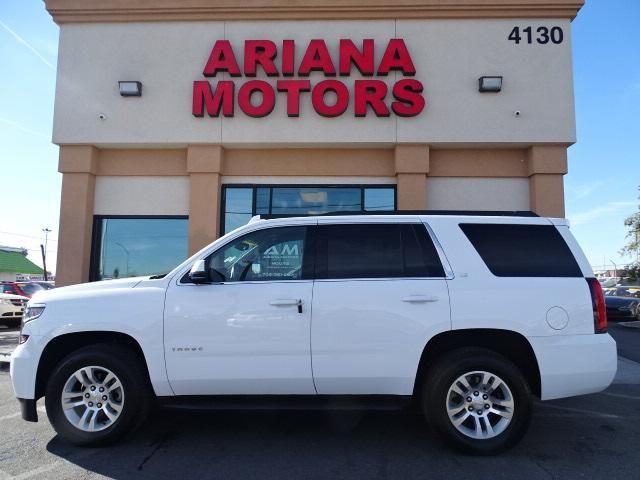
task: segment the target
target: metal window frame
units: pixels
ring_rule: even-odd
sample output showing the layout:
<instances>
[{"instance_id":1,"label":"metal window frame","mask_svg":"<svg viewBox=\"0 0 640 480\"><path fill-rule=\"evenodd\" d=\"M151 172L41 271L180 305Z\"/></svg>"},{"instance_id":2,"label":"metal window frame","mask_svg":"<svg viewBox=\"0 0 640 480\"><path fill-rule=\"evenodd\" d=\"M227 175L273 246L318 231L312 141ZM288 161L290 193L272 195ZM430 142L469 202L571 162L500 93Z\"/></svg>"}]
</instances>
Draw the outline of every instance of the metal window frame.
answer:
<instances>
[{"instance_id":1,"label":"metal window frame","mask_svg":"<svg viewBox=\"0 0 640 480\"><path fill-rule=\"evenodd\" d=\"M124 220L152 220L156 219L161 220L173 219L180 220L189 220L189 215L93 215L92 228L92 235L90 257L89 278L89 282L100 281L99 275L100 259L100 255L102 247L102 236L103 220L119 219Z\"/></svg>"},{"instance_id":2,"label":"metal window frame","mask_svg":"<svg viewBox=\"0 0 640 480\"><path fill-rule=\"evenodd\" d=\"M365 194L365 189L392 189L393 193L394 209L390 211L366 211L372 214L379 212L382 214L386 214L397 211L397 184L270 184L257 184L223 184L221 190L220 213L220 235L225 235L225 220L226 190L232 188L237 188L252 189L252 207L251 215L256 216L256 210L257 188L269 188L269 215L271 215L273 198L273 188L324 188L328 189L335 188L360 188L360 200L362 208L364 208ZM310 216L316 216L317 214L312 215L300 214L291 214L287 216L301 217ZM361 211L344 211L344 214L357 214Z\"/></svg>"}]
</instances>

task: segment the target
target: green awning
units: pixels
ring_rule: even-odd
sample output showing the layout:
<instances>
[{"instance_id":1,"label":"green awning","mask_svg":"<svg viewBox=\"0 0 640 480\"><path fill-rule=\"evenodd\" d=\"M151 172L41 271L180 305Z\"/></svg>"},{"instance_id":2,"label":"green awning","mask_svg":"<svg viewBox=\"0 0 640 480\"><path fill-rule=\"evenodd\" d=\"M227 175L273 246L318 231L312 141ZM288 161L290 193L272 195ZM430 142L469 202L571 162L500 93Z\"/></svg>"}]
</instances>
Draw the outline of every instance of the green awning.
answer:
<instances>
[{"instance_id":1,"label":"green awning","mask_svg":"<svg viewBox=\"0 0 640 480\"><path fill-rule=\"evenodd\" d=\"M0 250L0 272L4 272L24 274L44 274L43 269L32 262L19 252L11 252Z\"/></svg>"}]
</instances>

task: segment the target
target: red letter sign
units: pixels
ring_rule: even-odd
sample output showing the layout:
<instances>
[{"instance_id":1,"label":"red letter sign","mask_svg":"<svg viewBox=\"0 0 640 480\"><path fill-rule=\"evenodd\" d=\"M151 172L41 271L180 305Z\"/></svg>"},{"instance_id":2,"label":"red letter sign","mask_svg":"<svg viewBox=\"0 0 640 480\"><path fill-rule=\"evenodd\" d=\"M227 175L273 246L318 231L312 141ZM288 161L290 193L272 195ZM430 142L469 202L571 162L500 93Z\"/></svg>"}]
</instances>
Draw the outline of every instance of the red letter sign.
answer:
<instances>
[{"instance_id":1,"label":"red letter sign","mask_svg":"<svg viewBox=\"0 0 640 480\"><path fill-rule=\"evenodd\" d=\"M308 76L311 71L323 71L326 76L335 76L336 72L332 60L325 43L324 40L311 40L299 68L298 73L301 76Z\"/></svg>"},{"instance_id":2,"label":"red letter sign","mask_svg":"<svg viewBox=\"0 0 640 480\"><path fill-rule=\"evenodd\" d=\"M261 80L253 80L247 82L240 87L238 94L238 103L243 112L248 115L254 117L263 117L270 114L273 110L275 106L275 92L269 83ZM252 105L251 100L253 93L259 91L262 95L262 100L260 105L256 106Z\"/></svg>"},{"instance_id":3,"label":"red letter sign","mask_svg":"<svg viewBox=\"0 0 640 480\"><path fill-rule=\"evenodd\" d=\"M244 75L251 77L255 77L257 64L260 64L268 76L278 76L279 74L274 62L277 54L277 48L274 42L266 40L245 40L244 67Z\"/></svg>"},{"instance_id":4,"label":"red letter sign","mask_svg":"<svg viewBox=\"0 0 640 480\"><path fill-rule=\"evenodd\" d=\"M203 117L205 106L207 113L210 117L219 117L221 107L225 117L233 117L234 113L234 83L231 81L219 81L214 95L208 81L194 81L193 88L192 114L197 117Z\"/></svg>"},{"instance_id":5,"label":"red letter sign","mask_svg":"<svg viewBox=\"0 0 640 480\"><path fill-rule=\"evenodd\" d=\"M388 90L386 83L380 80L355 80L355 106L354 108L356 117L364 117L367 113L367 105L371 106L377 117L386 117L390 116L389 110L384 101Z\"/></svg>"},{"instance_id":6,"label":"red letter sign","mask_svg":"<svg viewBox=\"0 0 640 480\"><path fill-rule=\"evenodd\" d=\"M311 83L307 80L279 80L277 83L277 90L280 92L287 92L287 115L290 117L299 117L300 97L300 92L307 92L311 90Z\"/></svg>"},{"instance_id":7,"label":"red letter sign","mask_svg":"<svg viewBox=\"0 0 640 480\"><path fill-rule=\"evenodd\" d=\"M228 40L217 40L210 55L203 72L205 77L211 77L216 75L218 71L227 71L232 76L241 76L241 73L230 43Z\"/></svg>"},{"instance_id":8,"label":"red letter sign","mask_svg":"<svg viewBox=\"0 0 640 480\"><path fill-rule=\"evenodd\" d=\"M403 39L391 39L378 67L378 75L387 75L392 70L401 70L405 76L415 75L416 71L410 55Z\"/></svg>"},{"instance_id":9,"label":"red letter sign","mask_svg":"<svg viewBox=\"0 0 640 480\"><path fill-rule=\"evenodd\" d=\"M349 102L349 92L345 84L340 81L334 80L326 80L318 83L314 88L312 94L312 104L317 113L326 117L334 117L343 114L347 109ZM325 94L329 91L335 92L337 98L335 105L327 105L324 100Z\"/></svg>"},{"instance_id":10,"label":"red letter sign","mask_svg":"<svg viewBox=\"0 0 640 480\"><path fill-rule=\"evenodd\" d=\"M339 62L339 71L341 76L346 76L350 75L352 62L363 76L373 76L375 67L374 64L374 40L370 39L363 40L363 47L362 52L357 48L352 40L348 39L341 39L339 51L340 55Z\"/></svg>"},{"instance_id":11,"label":"red letter sign","mask_svg":"<svg viewBox=\"0 0 640 480\"><path fill-rule=\"evenodd\" d=\"M281 68L283 76L293 76L295 72L294 70L295 52L295 40L283 40L282 51L282 66Z\"/></svg>"},{"instance_id":12,"label":"red letter sign","mask_svg":"<svg viewBox=\"0 0 640 480\"><path fill-rule=\"evenodd\" d=\"M425 108L425 100L421 94L423 90L422 83L414 79L401 79L393 86L393 96L397 101L392 103L391 108L398 116L409 117L418 115Z\"/></svg>"}]
</instances>

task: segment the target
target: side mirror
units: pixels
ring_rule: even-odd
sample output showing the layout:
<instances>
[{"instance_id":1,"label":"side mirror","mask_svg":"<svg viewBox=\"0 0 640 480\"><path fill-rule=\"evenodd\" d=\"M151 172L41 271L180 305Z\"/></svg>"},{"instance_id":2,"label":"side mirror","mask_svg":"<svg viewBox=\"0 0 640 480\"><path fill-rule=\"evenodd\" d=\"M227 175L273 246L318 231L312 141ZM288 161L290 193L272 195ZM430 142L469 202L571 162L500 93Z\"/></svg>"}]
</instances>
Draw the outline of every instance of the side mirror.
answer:
<instances>
[{"instance_id":1,"label":"side mirror","mask_svg":"<svg viewBox=\"0 0 640 480\"><path fill-rule=\"evenodd\" d=\"M207 283L210 281L208 273L205 266L205 261L202 259L195 261L190 271L189 276L192 282L196 284L202 284Z\"/></svg>"}]
</instances>

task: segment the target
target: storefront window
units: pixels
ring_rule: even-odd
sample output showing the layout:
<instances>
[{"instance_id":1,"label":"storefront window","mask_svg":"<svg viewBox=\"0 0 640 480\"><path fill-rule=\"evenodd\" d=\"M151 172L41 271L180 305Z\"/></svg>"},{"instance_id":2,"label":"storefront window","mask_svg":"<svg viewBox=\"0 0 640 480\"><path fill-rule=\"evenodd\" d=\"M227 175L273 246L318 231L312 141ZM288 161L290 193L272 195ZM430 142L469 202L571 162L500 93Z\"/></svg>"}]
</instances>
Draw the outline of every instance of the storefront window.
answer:
<instances>
[{"instance_id":1,"label":"storefront window","mask_svg":"<svg viewBox=\"0 0 640 480\"><path fill-rule=\"evenodd\" d=\"M224 221L229 231L245 224L250 220L253 214L253 188L234 188L232 189L227 189L225 199Z\"/></svg>"},{"instance_id":2,"label":"storefront window","mask_svg":"<svg viewBox=\"0 0 640 480\"><path fill-rule=\"evenodd\" d=\"M369 211L386 211L395 210L395 190L387 188L367 188L364 192L364 203L365 207L364 210Z\"/></svg>"},{"instance_id":3,"label":"storefront window","mask_svg":"<svg viewBox=\"0 0 640 480\"><path fill-rule=\"evenodd\" d=\"M188 217L141 217L117 218L96 217L94 228L93 256L91 276L91 280L101 280L167 273L181 262L187 258L188 248Z\"/></svg>"},{"instance_id":4,"label":"storefront window","mask_svg":"<svg viewBox=\"0 0 640 480\"><path fill-rule=\"evenodd\" d=\"M310 215L334 212L385 211L394 211L396 207L396 191L395 186L350 186L224 186L223 205L223 232L226 233L242 225L246 224L253 215Z\"/></svg>"}]
</instances>

